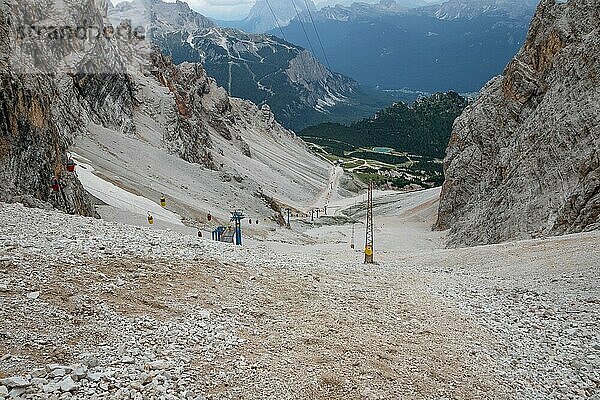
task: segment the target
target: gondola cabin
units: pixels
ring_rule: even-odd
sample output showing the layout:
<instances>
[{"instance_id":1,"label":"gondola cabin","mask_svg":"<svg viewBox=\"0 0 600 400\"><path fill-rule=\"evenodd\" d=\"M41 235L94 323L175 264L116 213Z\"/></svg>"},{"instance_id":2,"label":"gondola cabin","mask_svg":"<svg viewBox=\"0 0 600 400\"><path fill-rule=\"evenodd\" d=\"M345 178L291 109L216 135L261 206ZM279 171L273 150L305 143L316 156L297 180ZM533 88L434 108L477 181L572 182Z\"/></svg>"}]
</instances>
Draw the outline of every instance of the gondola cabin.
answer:
<instances>
[{"instance_id":1,"label":"gondola cabin","mask_svg":"<svg viewBox=\"0 0 600 400\"><path fill-rule=\"evenodd\" d=\"M59 183L57 178L55 177L51 179L50 187L51 185L51 187L54 192L58 192L59 190Z\"/></svg>"}]
</instances>

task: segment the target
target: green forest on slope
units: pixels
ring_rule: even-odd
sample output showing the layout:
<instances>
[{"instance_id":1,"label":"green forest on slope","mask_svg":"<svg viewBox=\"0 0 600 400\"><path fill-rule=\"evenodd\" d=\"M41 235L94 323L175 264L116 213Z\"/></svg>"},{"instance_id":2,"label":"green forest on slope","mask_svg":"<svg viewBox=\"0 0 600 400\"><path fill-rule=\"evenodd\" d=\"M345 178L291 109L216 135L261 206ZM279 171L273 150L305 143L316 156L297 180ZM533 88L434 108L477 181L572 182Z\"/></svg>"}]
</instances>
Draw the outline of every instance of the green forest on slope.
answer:
<instances>
[{"instance_id":1,"label":"green forest on slope","mask_svg":"<svg viewBox=\"0 0 600 400\"><path fill-rule=\"evenodd\" d=\"M342 156L347 144L353 147L368 147L383 146L392 148L397 151L435 158L443 158L450 136L454 120L459 116L468 104L468 100L454 92L435 94L431 96L418 99L411 105L401 102L395 104L378 112L372 117L360 120L348 125L333 123L324 123L306 128L299 132L299 136L311 143L319 144L319 139L331 139L340 144L339 149L335 146L330 147L331 153Z\"/></svg>"}]
</instances>

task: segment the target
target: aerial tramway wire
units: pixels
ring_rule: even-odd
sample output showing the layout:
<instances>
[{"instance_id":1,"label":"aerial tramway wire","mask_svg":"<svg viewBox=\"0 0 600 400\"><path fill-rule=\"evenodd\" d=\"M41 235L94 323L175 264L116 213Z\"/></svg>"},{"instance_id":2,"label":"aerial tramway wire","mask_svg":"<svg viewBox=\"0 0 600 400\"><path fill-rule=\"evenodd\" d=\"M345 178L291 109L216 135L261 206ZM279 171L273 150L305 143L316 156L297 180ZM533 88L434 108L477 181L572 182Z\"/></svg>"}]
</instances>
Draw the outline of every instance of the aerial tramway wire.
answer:
<instances>
[{"instance_id":1,"label":"aerial tramway wire","mask_svg":"<svg viewBox=\"0 0 600 400\"><path fill-rule=\"evenodd\" d=\"M313 47L306 30L303 22L301 18L297 7L294 0L291 0L293 6L299 22L304 33L312 53L314 55L316 54Z\"/></svg>"},{"instance_id":2,"label":"aerial tramway wire","mask_svg":"<svg viewBox=\"0 0 600 400\"><path fill-rule=\"evenodd\" d=\"M331 72L331 66L323 45L321 38L311 12L309 7L308 0L304 0L308 13L309 16L314 29L315 33L326 62L328 68Z\"/></svg>"},{"instance_id":3,"label":"aerial tramway wire","mask_svg":"<svg viewBox=\"0 0 600 400\"><path fill-rule=\"evenodd\" d=\"M281 33L283 40L287 41L284 32L270 3L269 0L265 0L267 5L271 12L274 18L274 20L278 28Z\"/></svg>"}]
</instances>

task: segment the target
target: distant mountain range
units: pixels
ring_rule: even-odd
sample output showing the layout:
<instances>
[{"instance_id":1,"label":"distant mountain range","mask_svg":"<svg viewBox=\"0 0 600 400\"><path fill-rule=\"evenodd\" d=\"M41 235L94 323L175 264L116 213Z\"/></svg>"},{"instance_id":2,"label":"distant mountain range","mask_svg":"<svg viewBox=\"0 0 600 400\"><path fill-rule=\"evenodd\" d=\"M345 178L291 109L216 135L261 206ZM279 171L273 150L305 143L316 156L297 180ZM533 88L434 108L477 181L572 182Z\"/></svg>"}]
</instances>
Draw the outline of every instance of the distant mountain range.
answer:
<instances>
[{"instance_id":1,"label":"distant mountain range","mask_svg":"<svg viewBox=\"0 0 600 400\"><path fill-rule=\"evenodd\" d=\"M451 20L460 19L470 19L477 18L484 15L491 16L501 16L513 18L532 17L539 0L450 0L438 5L434 5L427 7L423 7L420 11L434 16L441 19Z\"/></svg>"},{"instance_id":2,"label":"distant mountain range","mask_svg":"<svg viewBox=\"0 0 600 400\"><path fill-rule=\"evenodd\" d=\"M307 10L316 11L316 7L312 0L257 0L249 12L248 16L244 19L240 21L218 21L220 26L236 28L251 33L263 33L281 26L286 26L296 17L297 13L301 14L305 14Z\"/></svg>"},{"instance_id":3,"label":"distant mountain range","mask_svg":"<svg viewBox=\"0 0 600 400\"><path fill-rule=\"evenodd\" d=\"M535 4L535 0L451 0L441 4L425 4L420 0L383 0L376 4L357 3L327 7L317 10L311 1L294 3L281 0L258 0L246 21L249 31L264 28L270 14L271 26L276 25L271 10L277 15L278 26L266 34L246 33L236 29L220 27L213 21L190 9L186 2L167 3L160 0L135 0L121 3L109 10L109 17L114 24L128 18L136 26L145 26L150 38L178 64L184 62L201 62L209 74L232 95L270 106L276 117L284 126L296 130L325 121L346 123L369 115L398 99L410 100L416 98L415 94L404 95L403 89L428 93L440 91L476 92L491 77L501 72L504 66L521 45ZM301 16L299 20L296 16L296 8Z\"/></svg>"},{"instance_id":4,"label":"distant mountain range","mask_svg":"<svg viewBox=\"0 0 600 400\"><path fill-rule=\"evenodd\" d=\"M366 116L385 105L385 101L379 102L362 93L357 82L343 75L331 71L322 64L308 51L274 36L263 34L249 34L235 29L218 27L214 22L190 9L186 2L167 3L159 0L135 0L121 3L109 10L109 17L113 25L129 19L133 25L145 27L149 38L178 64L185 62L201 62L209 75L228 91L229 95L250 100L258 104L268 104L279 122L290 129L298 129L327 120L346 121L361 116Z\"/></svg>"},{"instance_id":5,"label":"distant mountain range","mask_svg":"<svg viewBox=\"0 0 600 400\"><path fill-rule=\"evenodd\" d=\"M426 6L434 3L444 1L442 0L433 1L419 0L397 0L396 2L401 6L407 8L414 8ZM356 2L356 0L323 0L321 1L315 1L315 4L319 10L320 9L328 6L343 5L349 5ZM362 1L362 3L370 4L371 3L375 3L378 1Z\"/></svg>"},{"instance_id":6,"label":"distant mountain range","mask_svg":"<svg viewBox=\"0 0 600 400\"><path fill-rule=\"evenodd\" d=\"M242 20L236 21L217 21L220 26L236 28L248 32L263 33L269 30L287 26L296 16L296 11L300 14L306 15L309 8L313 13L318 9L330 6L348 6L353 4L358 4L366 6L377 2L373 1L368 1L357 3L353 0L326 0L313 2L312 0L273 0L257 0L251 9L247 17ZM445 0L397 0L392 2L394 6L404 11L415 8L423 7L443 2ZM385 0L384 2L390 3L390 0Z\"/></svg>"},{"instance_id":7,"label":"distant mountain range","mask_svg":"<svg viewBox=\"0 0 600 400\"><path fill-rule=\"evenodd\" d=\"M478 91L489 78L502 72L503 68L523 43L529 22L535 9L536 0L453 0L440 4L410 9L392 0L384 0L377 4L355 3L349 6L337 5L311 13L325 50L325 55L316 44L318 40L309 16L305 14L292 20L283 29L283 35L289 42L308 48L311 42L315 49L315 54L322 62L329 61L332 69L351 77L367 88L394 89L408 88L430 92L454 90L462 92ZM275 35L282 35L277 28L268 32Z\"/></svg>"},{"instance_id":8,"label":"distant mountain range","mask_svg":"<svg viewBox=\"0 0 600 400\"><path fill-rule=\"evenodd\" d=\"M158 0L135 0L131 1L121 2L114 6L109 2L108 12L108 16L113 24L117 24L126 19L130 21L133 27L143 27L147 30L162 32L169 31L186 31L191 32L202 29L215 27L216 25L212 20L192 10L186 2L180 1L169 3Z\"/></svg>"}]
</instances>

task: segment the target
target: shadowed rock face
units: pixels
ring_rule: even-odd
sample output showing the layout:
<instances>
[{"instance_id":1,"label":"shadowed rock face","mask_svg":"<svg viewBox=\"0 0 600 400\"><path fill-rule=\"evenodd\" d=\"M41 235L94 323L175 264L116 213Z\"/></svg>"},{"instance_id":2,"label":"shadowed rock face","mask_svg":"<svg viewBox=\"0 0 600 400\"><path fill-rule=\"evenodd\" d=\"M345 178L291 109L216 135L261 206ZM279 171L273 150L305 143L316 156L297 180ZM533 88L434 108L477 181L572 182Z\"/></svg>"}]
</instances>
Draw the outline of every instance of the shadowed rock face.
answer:
<instances>
[{"instance_id":1,"label":"shadowed rock face","mask_svg":"<svg viewBox=\"0 0 600 400\"><path fill-rule=\"evenodd\" d=\"M67 212L90 216L96 216L91 200L79 182L76 175L66 170L68 150L76 136L86 134L88 125L92 123L129 133L135 133L131 121L136 103L131 82L126 70L126 59L118 42L102 37L94 42L72 39L57 39L49 29L37 34L24 34L19 43L19 28L38 25L59 28L93 26L99 28L104 27L107 3L102 0L68 1L61 3L51 0L42 1L32 0L6 1L0 2L0 25L5 39L0 45L2 60L0 71L0 200L15 201L31 196ZM54 176L59 180L62 189L59 193L52 190L51 181ZM30 204L41 204L31 200Z\"/></svg>"},{"instance_id":2,"label":"shadowed rock face","mask_svg":"<svg viewBox=\"0 0 600 400\"><path fill-rule=\"evenodd\" d=\"M507 240L586 231L600 228L600 57L600 0L572 0L565 4L555 4L554 0L543 0L531 24L526 43L501 76L488 83L477 100L455 122L445 161L446 180L441 195L437 229L450 229L449 246L488 244Z\"/></svg>"},{"instance_id":3,"label":"shadowed rock face","mask_svg":"<svg viewBox=\"0 0 600 400\"><path fill-rule=\"evenodd\" d=\"M67 149L80 129L82 122L78 115L79 109L72 107L74 98L84 94L70 91L70 96L63 91L66 85L74 86L74 80L65 80L61 77L45 73L38 73L21 63L18 67L10 57L10 36L11 10L9 2L1 1L0 6L0 27L2 40L0 47L0 201L20 201L31 196L42 201L28 200L30 205L49 203L58 208L68 212L91 216L96 214L88 196L74 174L66 171ZM25 3L19 3L19 10L24 13L34 13L39 11L38 4L32 3L29 9ZM50 185L52 177L58 177L63 190L59 193L53 191ZM52 49L49 59L56 54L56 49Z\"/></svg>"},{"instance_id":4,"label":"shadowed rock face","mask_svg":"<svg viewBox=\"0 0 600 400\"><path fill-rule=\"evenodd\" d=\"M23 194L31 195L66 211L91 216L95 215L95 211L82 187L74 175L66 171L66 150L73 140L72 132L61 130L59 119L53 109L52 101L57 95L57 89L52 80L42 76L30 77L26 80L3 73L0 77L0 192L0 201L11 201ZM63 188L64 197L59 193L55 193L50 186L50 181L53 176L59 177Z\"/></svg>"}]
</instances>

